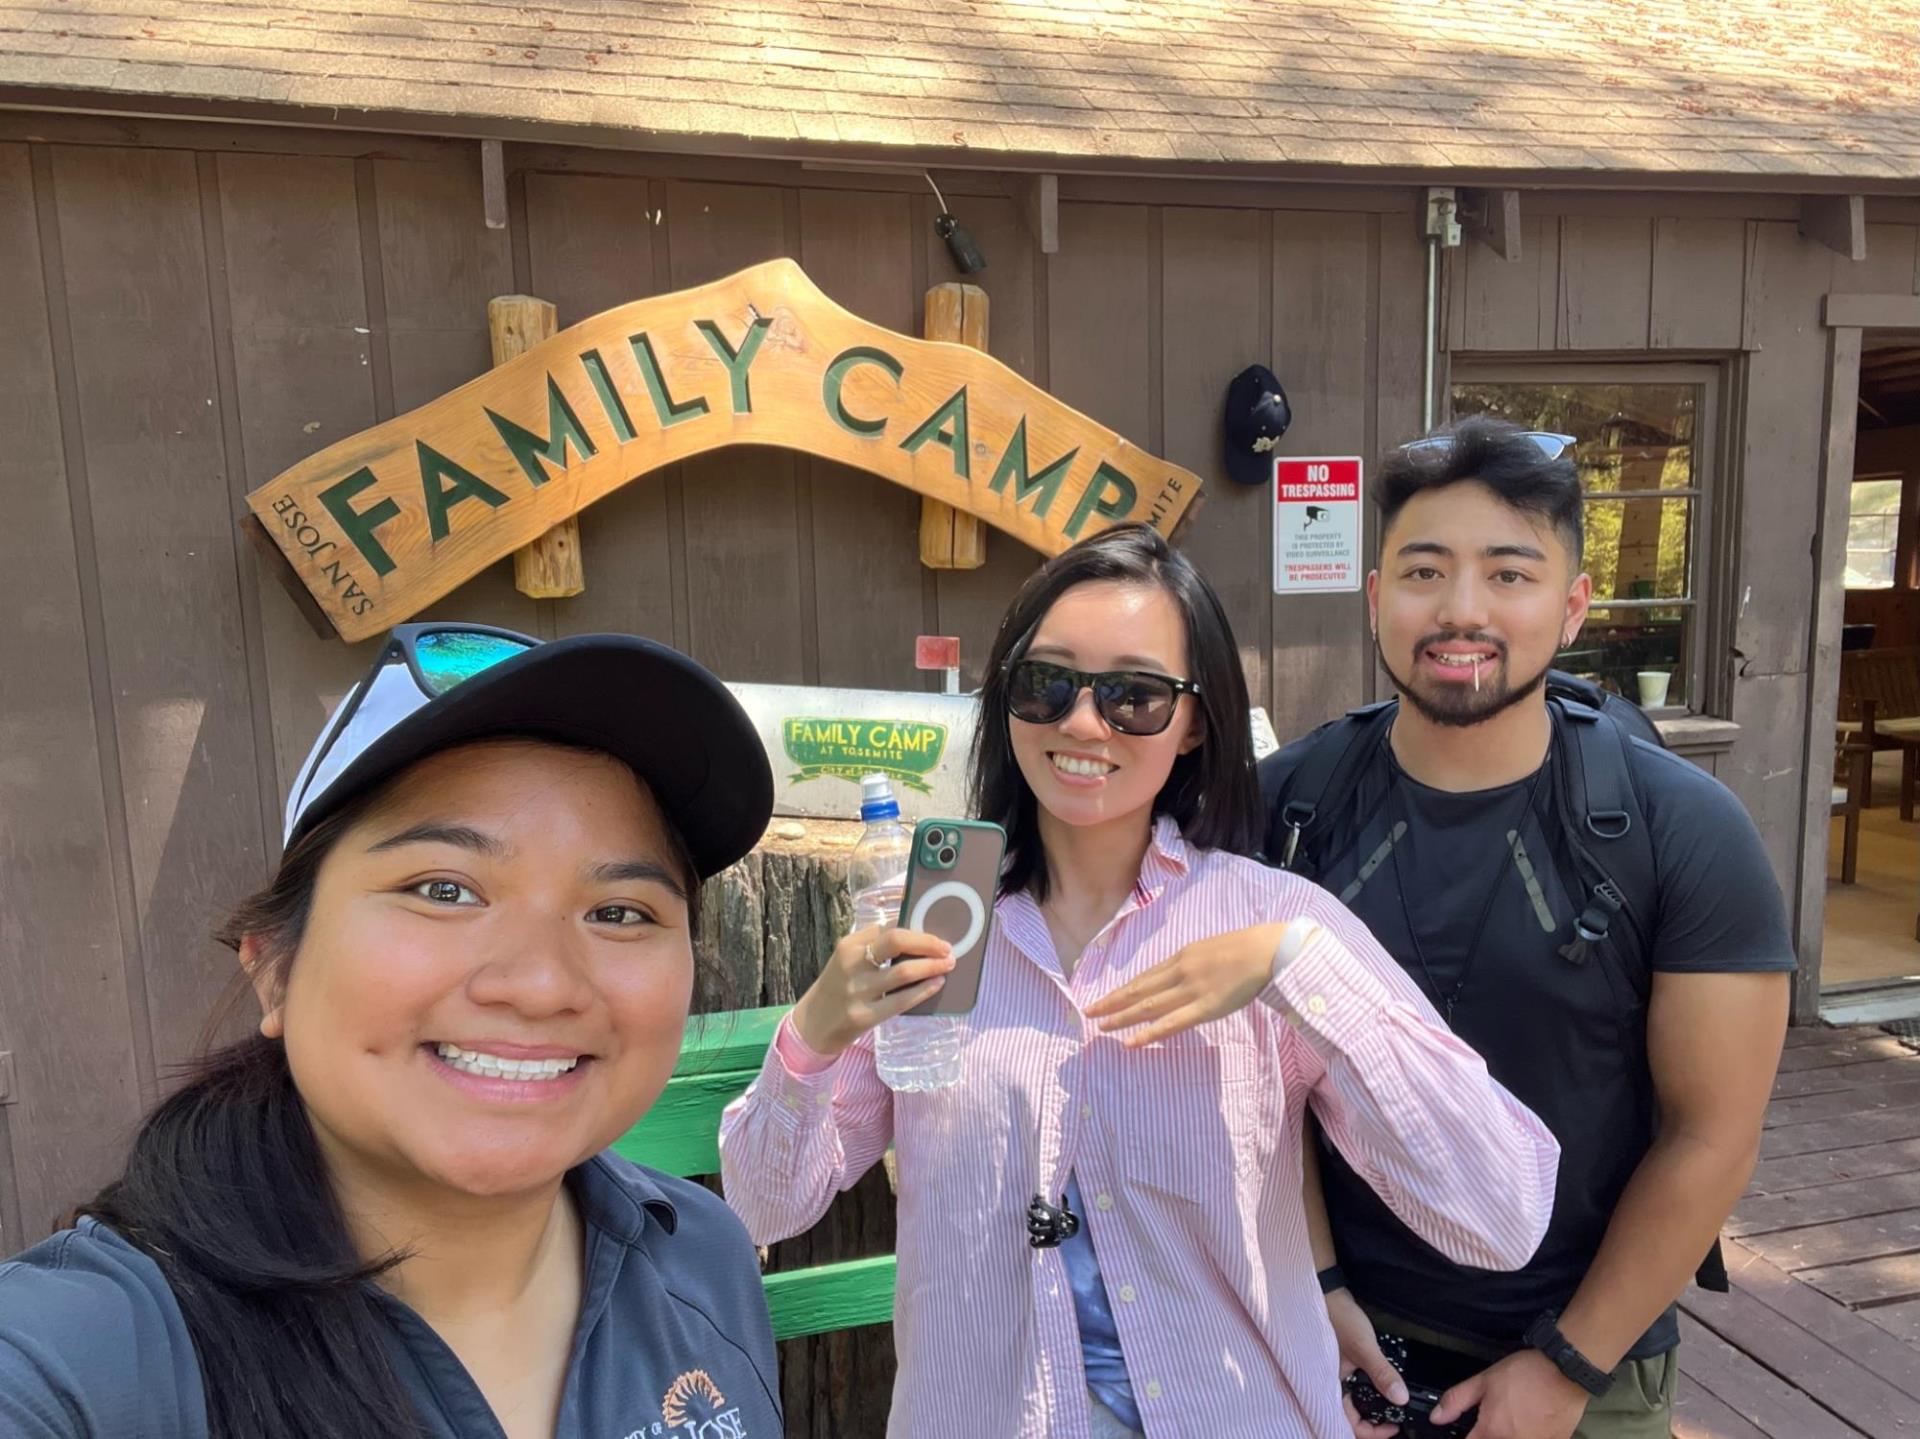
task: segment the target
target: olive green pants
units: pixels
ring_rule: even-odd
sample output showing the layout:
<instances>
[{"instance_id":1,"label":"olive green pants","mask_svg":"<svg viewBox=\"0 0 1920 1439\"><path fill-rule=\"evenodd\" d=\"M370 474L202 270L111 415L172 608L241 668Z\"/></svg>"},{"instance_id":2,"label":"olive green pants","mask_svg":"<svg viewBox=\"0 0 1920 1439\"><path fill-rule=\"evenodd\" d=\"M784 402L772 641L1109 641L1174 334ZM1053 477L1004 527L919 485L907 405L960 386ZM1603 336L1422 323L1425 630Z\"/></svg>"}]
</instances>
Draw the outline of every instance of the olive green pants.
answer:
<instances>
[{"instance_id":1,"label":"olive green pants","mask_svg":"<svg viewBox=\"0 0 1920 1439\"><path fill-rule=\"evenodd\" d=\"M1677 1349L1647 1358L1624 1360L1613 1372L1613 1383L1607 1394L1591 1401L1572 1439L1670 1439L1678 1370ZM1500 1352L1448 1336L1367 1307L1378 1329L1415 1341L1492 1361L1502 1357Z\"/></svg>"}]
</instances>

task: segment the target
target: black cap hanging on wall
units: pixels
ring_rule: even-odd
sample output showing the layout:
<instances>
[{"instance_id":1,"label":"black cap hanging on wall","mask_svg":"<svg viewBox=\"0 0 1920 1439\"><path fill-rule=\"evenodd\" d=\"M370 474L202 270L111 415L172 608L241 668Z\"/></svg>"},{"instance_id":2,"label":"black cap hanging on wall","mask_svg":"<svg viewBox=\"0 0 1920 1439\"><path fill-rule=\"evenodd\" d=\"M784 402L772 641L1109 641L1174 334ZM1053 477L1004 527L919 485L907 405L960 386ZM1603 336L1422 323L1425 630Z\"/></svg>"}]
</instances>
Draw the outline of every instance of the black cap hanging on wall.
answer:
<instances>
[{"instance_id":1,"label":"black cap hanging on wall","mask_svg":"<svg viewBox=\"0 0 1920 1439\"><path fill-rule=\"evenodd\" d=\"M1289 402L1278 378L1266 366L1251 365L1238 374L1228 385L1223 420L1224 455L1227 473L1234 482L1247 485L1265 485L1273 476L1274 447L1290 426L1292 417Z\"/></svg>"},{"instance_id":2,"label":"black cap hanging on wall","mask_svg":"<svg viewBox=\"0 0 1920 1439\"><path fill-rule=\"evenodd\" d=\"M968 231L949 210L929 172L923 172L939 204L941 213L934 220L934 232L944 241L956 267L963 274L974 274L987 268L987 262L977 243Z\"/></svg>"}]
</instances>

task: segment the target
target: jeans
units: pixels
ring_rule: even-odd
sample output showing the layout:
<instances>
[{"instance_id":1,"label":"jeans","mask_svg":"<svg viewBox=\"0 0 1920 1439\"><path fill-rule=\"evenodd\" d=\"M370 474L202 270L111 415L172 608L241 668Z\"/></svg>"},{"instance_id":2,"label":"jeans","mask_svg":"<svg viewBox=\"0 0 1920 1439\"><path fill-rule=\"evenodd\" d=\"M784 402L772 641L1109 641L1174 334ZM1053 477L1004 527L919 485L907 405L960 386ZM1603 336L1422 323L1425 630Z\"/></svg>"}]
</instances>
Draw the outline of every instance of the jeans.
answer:
<instances>
[{"instance_id":1,"label":"jeans","mask_svg":"<svg viewBox=\"0 0 1920 1439\"><path fill-rule=\"evenodd\" d=\"M1090 1392L1088 1397L1092 1412L1092 1439L1144 1439L1142 1432L1129 1427Z\"/></svg>"}]
</instances>

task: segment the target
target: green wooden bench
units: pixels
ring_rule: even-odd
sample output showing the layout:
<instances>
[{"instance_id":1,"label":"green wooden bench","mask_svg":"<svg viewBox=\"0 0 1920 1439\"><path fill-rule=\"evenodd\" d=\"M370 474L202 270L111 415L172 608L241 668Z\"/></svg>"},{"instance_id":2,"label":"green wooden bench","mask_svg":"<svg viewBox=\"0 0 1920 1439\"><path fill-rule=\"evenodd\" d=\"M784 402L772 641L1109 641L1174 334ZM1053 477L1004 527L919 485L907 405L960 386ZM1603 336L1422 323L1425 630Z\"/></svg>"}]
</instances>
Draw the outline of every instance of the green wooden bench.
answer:
<instances>
[{"instance_id":1,"label":"green wooden bench","mask_svg":"<svg viewBox=\"0 0 1920 1439\"><path fill-rule=\"evenodd\" d=\"M632 1161L681 1177L700 1177L719 1173L718 1130L722 1110L756 1078L786 1006L695 1017L691 1022L679 1062L663 1094L643 1120L614 1145L615 1152ZM892 1321L897 1259L891 1254L764 1275L763 1281L776 1339L789 1339Z\"/></svg>"}]
</instances>

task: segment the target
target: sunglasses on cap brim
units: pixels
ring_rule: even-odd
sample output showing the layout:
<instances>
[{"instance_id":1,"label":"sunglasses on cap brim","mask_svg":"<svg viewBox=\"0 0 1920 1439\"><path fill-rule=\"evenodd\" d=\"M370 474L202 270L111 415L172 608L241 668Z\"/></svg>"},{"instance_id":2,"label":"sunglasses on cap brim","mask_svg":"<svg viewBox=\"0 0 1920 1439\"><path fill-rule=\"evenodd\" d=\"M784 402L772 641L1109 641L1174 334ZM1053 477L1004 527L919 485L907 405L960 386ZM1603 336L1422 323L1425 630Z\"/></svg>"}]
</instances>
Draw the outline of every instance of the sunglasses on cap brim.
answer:
<instances>
[{"instance_id":1,"label":"sunglasses on cap brim","mask_svg":"<svg viewBox=\"0 0 1920 1439\"><path fill-rule=\"evenodd\" d=\"M1578 437L1561 433L1541 431L1522 431L1516 436L1532 443L1548 461L1558 459L1570 448L1577 445ZM1405 453L1427 453L1451 448L1454 442L1453 435L1435 435L1409 442L1398 447Z\"/></svg>"},{"instance_id":2,"label":"sunglasses on cap brim","mask_svg":"<svg viewBox=\"0 0 1920 1439\"><path fill-rule=\"evenodd\" d=\"M423 701L432 701L497 665L537 647L541 641L512 631L485 626L426 622L396 626L388 635L369 670L353 690L350 702L342 706L330 725L324 740L311 754L289 800L289 813L305 808L306 793L315 777L325 773L327 758L362 707L390 672L404 672Z\"/></svg>"},{"instance_id":3,"label":"sunglasses on cap brim","mask_svg":"<svg viewBox=\"0 0 1920 1439\"><path fill-rule=\"evenodd\" d=\"M1013 717L1032 724L1055 724L1071 712L1083 690L1091 690L1100 718L1115 731L1141 737L1159 734L1171 724L1181 693L1199 695L1199 684L1150 671L1132 670L1085 672L1042 660L1022 659L1014 661L1006 668L1006 708Z\"/></svg>"}]
</instances>

